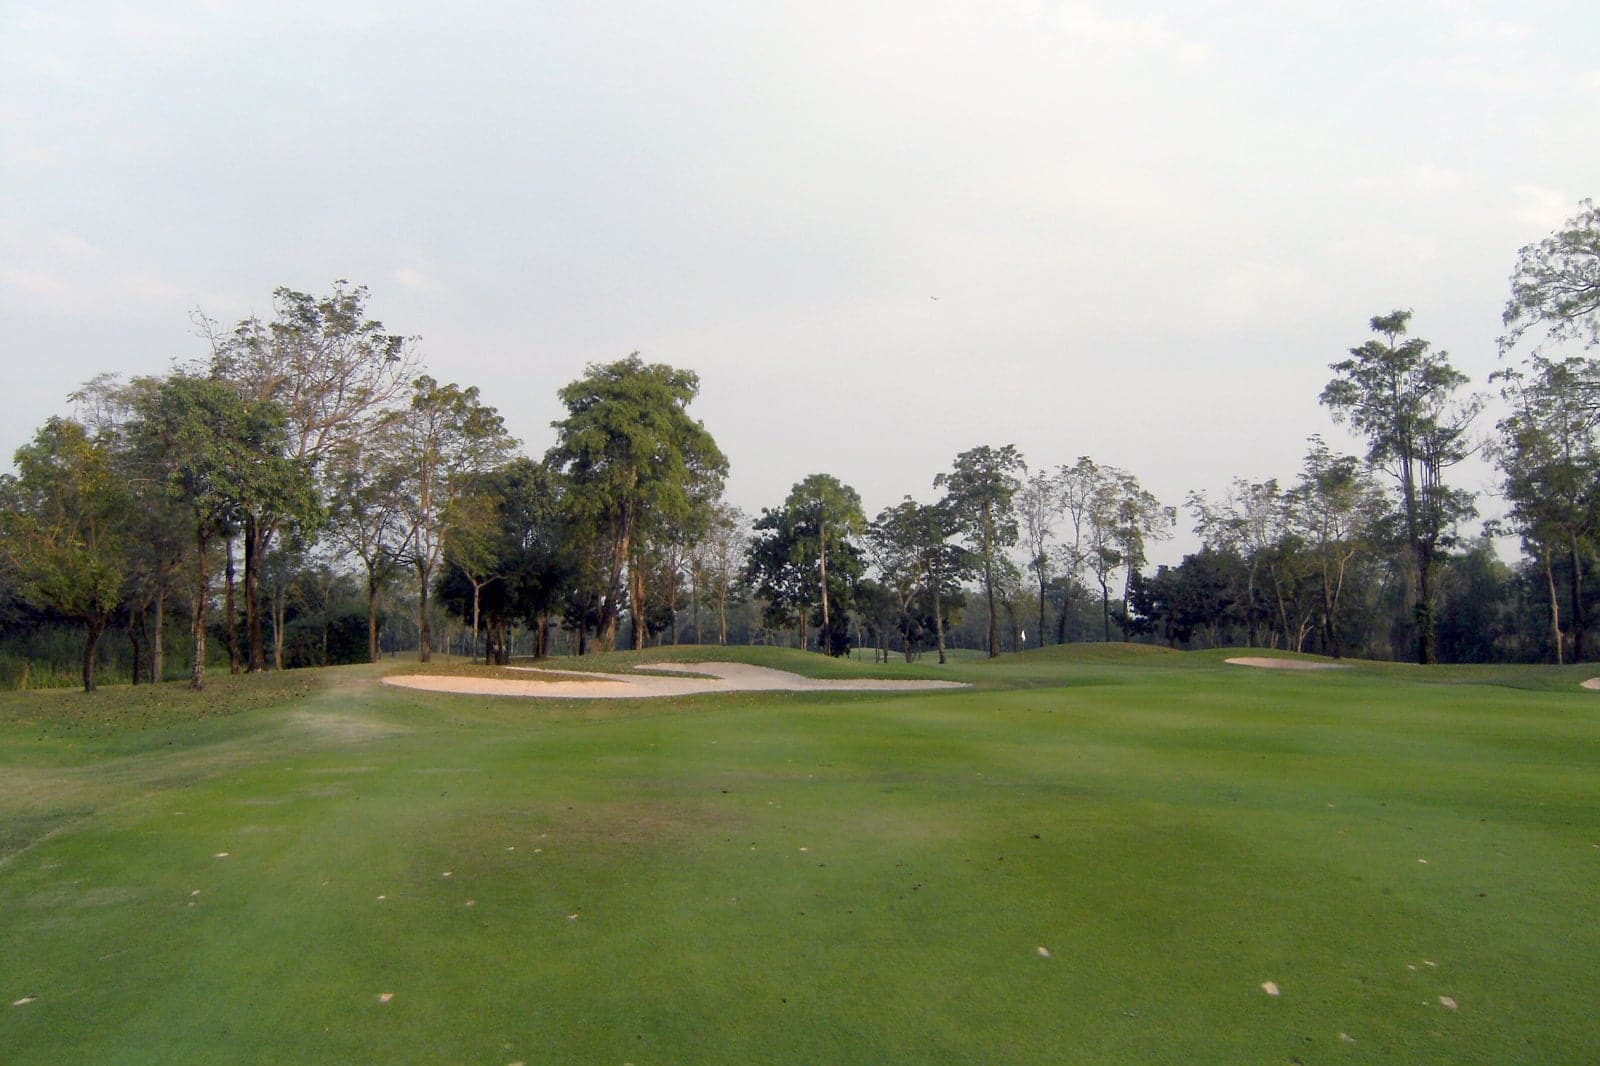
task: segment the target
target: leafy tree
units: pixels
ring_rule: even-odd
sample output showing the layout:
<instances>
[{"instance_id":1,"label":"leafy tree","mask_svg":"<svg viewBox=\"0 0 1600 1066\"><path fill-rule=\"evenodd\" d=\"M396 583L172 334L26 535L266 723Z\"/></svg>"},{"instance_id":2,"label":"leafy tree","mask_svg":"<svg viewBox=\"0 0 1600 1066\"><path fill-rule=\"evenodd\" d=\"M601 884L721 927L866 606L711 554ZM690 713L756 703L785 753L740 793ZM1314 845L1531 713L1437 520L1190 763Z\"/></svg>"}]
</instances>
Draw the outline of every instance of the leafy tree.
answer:
<instances>
[{"instance_id":1,"label":"leafy tree","mask_svg":"<svg viewBox=\"0 0 1600 1066\"><path fill-rule=\"evenodd\" d=\"M1033 572L1038 584L1038 637L1041 647L1045 643L1047 588L1052 575L1052 541L1055 520L1061 509L1061 485L1058 477L1046 471L1038 471L1026 480L1017 496L1017 509L1028 553L1027 567Z\"/></svg>"},{"instance_id":2,"label":"leafy tree","mask_svg":"<svg viewBox=\"0 0 1600 1066\"><path fill-rule=\"evenodd\" d=\"M598 580L597 637L604 648L614 648L625 574L636 591L644 586L637 542L650 522L669 526L688 522L696 506L706 506L717 496L729 464L702 423L688 416L687 408L699 392L698 375L662 364L645 364L636 353L611 364L590 364L584 377L560 389L559 396L569 414L554 424L558 438L546 461L566 477L573 515L588 527L605 556ZM636 644L642 641L643 630L636 627Z\"/></svg>"},{"instance_id":3,"label":"leafy tree","mask_svg":"<svg viewBox=\"0 0 1600 1066\"><path fill-rule=\"evenodd\" d=\"M400 442L399 456L403 507L407 532L405 556L417 578L419 609L419 659L430 662L432 651L432 627L429 612L429 590L444 553L446 540L453 523L460 519L460 501L472 489L474 476L499 463L515 444L496 409L480 403L477 387L462 388L454 384L442 385L426 374L414 381L410 407L390 420Z\"/></svg>"},{"instance_id":4,"label":"leafy tree","mask_svg":"<svg viewBox=\"0 0 1600 1066\"><path fill-rule=\"evenodd\" d=\"M326 296L315 296L280 286L273 294L274 319L268 324L252 316L225 333L207 318L197 320L212 344L211 373L235 384L249 402L274 401L284 412L287 455L307 471L321 475L321 496L308 494L256 502L242 514L245 573L245 598L250 670L265 668L260 605L260 575L263 558L279 530L289 526L305 537L316 530L325 514L342 474L328 459L336 452L365 456L357 446L405 396L417 366L411 339L387 332L381 322L366 317L367 289L340 279Z\"/></svg>"},{"instance_id":5,"label":"leafy tree","mask_svg":"<svg viewBox=\"0 0 1600 1066\"><path fill-rule=\"evenodd\" d=\"M719 645L728 644L727 610L740 574L748 542L748 520L739 508L725 502L720 502L713 508L706 531L696 547L699 572L706 584L716 609ZM699 641L699 630L696 622L696 636Z\"/></svg>"},{"instance_id":6,"label":"leafy tree","mask_svg":"<svg viewBox=\"0 0 1600 1066\"><path fill-rule=\"evenodd\" d=\"M952 508L946 503L922 504L906 496L899 505L882 510L869 528L867 538L886 585L896 595L902 616L901 629L909 662L919 631L927 628L922 619L930 619L934 630L939 663L946 663L946 617L957 599L961 583L976 570L976 556L954 541L960 530ZM919 591L926 604L926 614L918 607Z\"/></svg>"},{"instance_id":7,"label":"leafy tree","mask_svg":"<svg viewBox=\"0 0 1600 1066\"><path fill-rule=\"evenodd\" d=\"M331 487L331 509L325 533L332 545L343 554L357 558L363 567L366 602L368 662L379 661L379 626L378 601L383 590L401 568L408 530L405 523L404 470L400 457L397 422L383 423L362 439L348 442L333 452L323 473Z\"/></svg>"},{"instance_id":8,"label":"leafy tree","mask_svg":"<svg viewBox=\"0 0 1600 1066\"><path fill-rule=\"evenodd\" d=\"M1386 505L1382 492L1356 457L1334 454L1318 436L1312 435L1299 482L1288 494L1288 515L1295 534L1304 541L1313 560L1320 593L1323 652L1338 659L1342 654L1340 615L1352 563L1363 551L1370 551Z\"/></svg>"},{"instance_id":9,"label":"leafy tree","mask_svg":"<svg viewBox=\"0 0 1600 1066\"><path fill-rule=\"evenodd\" d=\"M1576 357L1553 360L1535 353L1526 359L1526 369L1506 369L1496 374L1511 412L1498 423L1499 439L1493 451L1503 474L1505 495L1511 505L1509 519L1530 553L1543 560L1551 593L1550 614L1557 661L1562 661L1560 606L1556 596L1552 557L1563 552L1568 559L1571 600L1570 629L1574 661L1584 660L1584 559L1600 526L1600 500L1595 490L1600 480L1600 440L1596 440L1600 413L1592 401L1600 392L1600 363Z\"/></svg>"},{"instance_id":10,"label":"leafy tree","mask_svg":"<svg viewBox=\"0 0 1600 1066\"><path fill-rule=\"evenodd\" d=\"M858 493L831 475L813 474L796 484L785 501L784 508L796 538L795 549L800 557L797 561L803 566L816 565L818 573L814 586L819 594L821 631L825 641L823 650L832 650L832 645L826 642L833 629L831 625L828 564L830 553L836 558L849 550L853 538L861 533L866 523Z\"/></svg>"},{"instance_id":11,"label":"leafy tree","mask_svg":"<svg viewBox=\"0 0 1600 1066\"><path fill-rule=\"evenodd\" d=\"M233 387L217 379L175 375L139 392L134 401L134 421L128 431L138 466L187 512L193 555L194 580L191 615L193 658L191 688L204 687L207 607L210 595L209 555L216 540L237 526L243 514L303 492L308 481L304 467L287 456L283 412L274 402L247 403Z\"/></svg>"},{"instance_id":12,"label":"leafy tree","mask_svg":"<svg viewBox=\"0 0 1600 1066\"><path fill-rule=\"evenodd\" d=\"M69 419L50 418L15 455L17 474L0 477L0 550L23 600L82 624L86 633L81 677L86 692L95 691L95 656L99 639L119 607L129 564L125 529L132 501L114 458L104 442L90 437L82 425Z\"/></svg>"},{"instance_id":13,"label":"leafy tree","mask_svg":"<svg viewBox=\"0 0 1600 1066\"><path fill-rule=\"evenodd\" d=\"M1591 199L1580 201L1578 213L1543 241L1522 247L1511 280L1511 294L1502 317L1508 333L1501 339L1502 354L1522 340L1530 329L1542 330L1546 338L1558 342L1572 340L1591 348L1600 343L1600 210Z\"/></svg>"},{"instance_id":14,"label":"leafy tree","mask_svg":"<svg viewBox=\"0 0 1600 1066\"><path fill-rule=\"evenodd\" d=\"M1017 543L1018 527L1012 501L1022 485L1018 475L1026 473L1026 465L1015 447L1009 444L997 449L986 445L958 454L949 473L940 473L934 480L934 488L945 488L948 506L980 559L989 614L988 652L991 658L1001 654L995 594L997 557L999 550Z\"/></svg>"},{"instance_id":15,"label":"leafy tree","mask_svg":"<svg viewBox=\"0 0 1600 1066\"><path fill-rule=\"evenodd\" d=\"M1473 449L1467 432L1482 403L1475 395L1459 400L1456 393L1469 379L1451 366L1447 353L1432 351L1428 341L1406 337L1410 311L1396 311L1371 319L1371 329L1380 336L1350 350L1350 358L1331 364L1335 374L1320 396L1337 421L1346 421L1369 442L1368 461L1395 478L1400 490L1400 521L1415 564L1415 606L1418 663L1430 663L1435 659L1433 581L1438 552L1451 544L1456 523L1476 513L1471 494L1445 485L1444 472L1470 455Z\"/></svg>"},{"instance_id":16,"label":"leafy tree","mask_svg":"<svg viewBox=\"0 0 1600 1066\"><path fill-rule=\"evenodd\" d=\"M747 554L746 577L767 602L767 621L776 627L799 625L802 646L808 646L807 627L813 618L818 625L818 649L837 656L848 650L847 620L841 612L830 611L830 605L848 607L850 591L862 570L860 551L852 537L864 524L857 492L828 475L811 475L794 486L780 509L765 509L754 524L755 534Z\"/></svg>"}]
</instances>

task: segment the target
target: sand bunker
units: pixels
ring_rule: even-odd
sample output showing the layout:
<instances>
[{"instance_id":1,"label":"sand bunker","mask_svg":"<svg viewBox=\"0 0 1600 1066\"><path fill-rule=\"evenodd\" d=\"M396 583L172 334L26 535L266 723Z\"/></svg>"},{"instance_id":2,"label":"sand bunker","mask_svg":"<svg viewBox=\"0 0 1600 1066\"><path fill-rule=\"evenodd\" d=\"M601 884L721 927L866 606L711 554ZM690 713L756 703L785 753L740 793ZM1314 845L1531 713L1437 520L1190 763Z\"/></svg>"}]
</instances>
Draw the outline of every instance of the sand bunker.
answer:
<instances>
[{"instance_id":1,"label":"sand bunker","mask_svg":"<svg viewBox=\"0 0 1600 1066\"><path fill-rule=\"evenodd\" d=\"M1267 657L1236 657L1225 660L1229 664L1268 669L1299 670L1317 670L1346 668L1346 664L1317 661Z\"/></svg>"},{"instance_id":2,"label":"sand bunker","mask_svg":"<svg viewBox=\"0 0 1600 1066\"><path fill-rule=\"evenodd\" d=\"M1582 688L1593 690L1600 690L1600 677L1588 679L1580 683Z\"/></svg>"},{"instance_id":3,"label":"sand bunker","mask_svg":"<svg viewBox=\"0 0 1600 1066\"><path fill-rule=\"evenodd\" d=\"M395 675L384 678L386 684L437 692L563 699L629 699L670 697L722 692L781 691L905 691L964 688L966 684L945 681L856 679L828 680L808 678L789 672L739 663L709 662L641 664L635 669L697 675L681 677L611 675L536 668L511 668L542 676L538 680L436 675Z\"/></svg>"}]
</instances>

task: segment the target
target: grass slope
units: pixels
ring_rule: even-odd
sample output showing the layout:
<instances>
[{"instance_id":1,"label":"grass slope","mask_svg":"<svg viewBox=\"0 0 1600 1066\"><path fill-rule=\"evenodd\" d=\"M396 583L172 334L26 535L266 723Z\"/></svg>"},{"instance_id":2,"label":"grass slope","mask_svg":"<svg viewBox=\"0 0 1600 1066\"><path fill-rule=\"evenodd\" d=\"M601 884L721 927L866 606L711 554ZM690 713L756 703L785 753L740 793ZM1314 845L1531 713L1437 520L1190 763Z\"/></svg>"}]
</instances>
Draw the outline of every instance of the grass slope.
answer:
<instances>
[{"instance_id":1,"label":"grass slope","mask_svg":"<svg viewBox=\"0 0 1600 1066\"><path fill-rule=\"evenodd\" d=\"M1575 689L1573 671L1426 671L1382 666L1299 675L1224 666L1221 655L1159 655L1100 648L937 666L840 662L772 649L680 649L644 658L731 658L828 676L937 676L979 682L979 689L922 694L736 694L639 703L561 703L444 696L378 687L374 667L222 681L202 698L175 689L11 696L0 703L0 1057L7 1062L449 1061L454 1062L1583 1062L1599 1044L1600 696ZM595 661L627 669L639 656Z\"/></svg>"}]
</instances>

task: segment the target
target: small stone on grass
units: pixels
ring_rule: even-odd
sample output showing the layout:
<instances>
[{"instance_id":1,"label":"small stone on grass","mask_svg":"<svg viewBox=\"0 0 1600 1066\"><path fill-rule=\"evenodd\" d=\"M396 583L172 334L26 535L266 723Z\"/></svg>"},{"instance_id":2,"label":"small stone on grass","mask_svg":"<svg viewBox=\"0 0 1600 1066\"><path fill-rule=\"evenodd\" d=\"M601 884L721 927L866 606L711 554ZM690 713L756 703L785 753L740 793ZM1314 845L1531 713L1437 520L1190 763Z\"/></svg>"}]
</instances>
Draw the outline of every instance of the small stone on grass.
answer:
<instances>
[{"instance_id":1,"label":"small stone on grass","mask_svg":"<svg viewBox=\"0 0 1600 1066\"><path fill-rule=\"evenodd\" d=\"M394 993L390 992L377 994L377 999L379 1003L386 1004L390 1002L394 997Z\"/></svg>"},{"instance_id":2,"label":"small stone on grass","mask_svg":"<svg viewBox=\"0 0 1600 1066\"><path fill-rule=\"evenodd\" d=\"M1452 997L1440 995L1438 998L1439 1003L1447 1009L1454 1010L1458 1009L1458 1004Z\"/></svg>"},{"instance_id":3,"label":"small stone on grass","mask_svg":"<svg viewBox=\"0 0 1600 1066\"><path fill-rule=\"evenodd\" d=\"M1262 983L1260 987L1268 996L1276 997L1280 995L1280 987L1274 982L1269 980Z\"/></svg>"},{"instance_id":4,"label":"small stone on grass","mask_svg":"<svg viewBox=\"0 0 1600 1066\"><path fill-rule=\"evenodd\" d=\"M1048 948L1041 945L1036 948L1037 954L1043 958L1051 958L1052 954Z\"/></svg>"}]
</instances>

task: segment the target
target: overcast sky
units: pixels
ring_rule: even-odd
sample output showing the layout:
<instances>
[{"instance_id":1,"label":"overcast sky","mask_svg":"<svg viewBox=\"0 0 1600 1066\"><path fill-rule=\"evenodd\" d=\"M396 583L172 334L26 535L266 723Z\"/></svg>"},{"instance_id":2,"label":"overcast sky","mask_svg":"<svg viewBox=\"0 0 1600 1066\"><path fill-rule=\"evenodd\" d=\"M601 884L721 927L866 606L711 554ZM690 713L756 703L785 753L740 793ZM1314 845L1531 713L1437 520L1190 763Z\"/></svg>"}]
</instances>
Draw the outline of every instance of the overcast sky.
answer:
<instances>
[{"instance_id":1,"label":"overcast sky","mask_svg":"<svg viewBox=\"0 0 1600 1066\"><path fill-rule=\"evenodd\" d=\"M1332 362L1366 339L1370 316L1409 306L1414 328L1480 382L1496 366L1495 339L1517 248L1544 236L1600 188L1600 8L1589 2L937 3L471 3L447 19L431 3L0 3L0 449L9 456L79 383L104 370L149 374L204 352L188 321L194 307L224 322L269 310L275 286L322 293L338 277L370 286L373 311L392 331L415 335L435 377L478 386L535 456L551 444L558 386L629 352L698 371L703 391L694 408L731 459L730 498L754 513L810 472L829 472L860 489L870 515L907 492L931 499L931 478L967 447L1014 442L1036 467L1088 456L1131 469L1168 504L1241 476L1293 480L1309 432L1358 450L1316 403Z\"/></svg>"}]
</instances>

